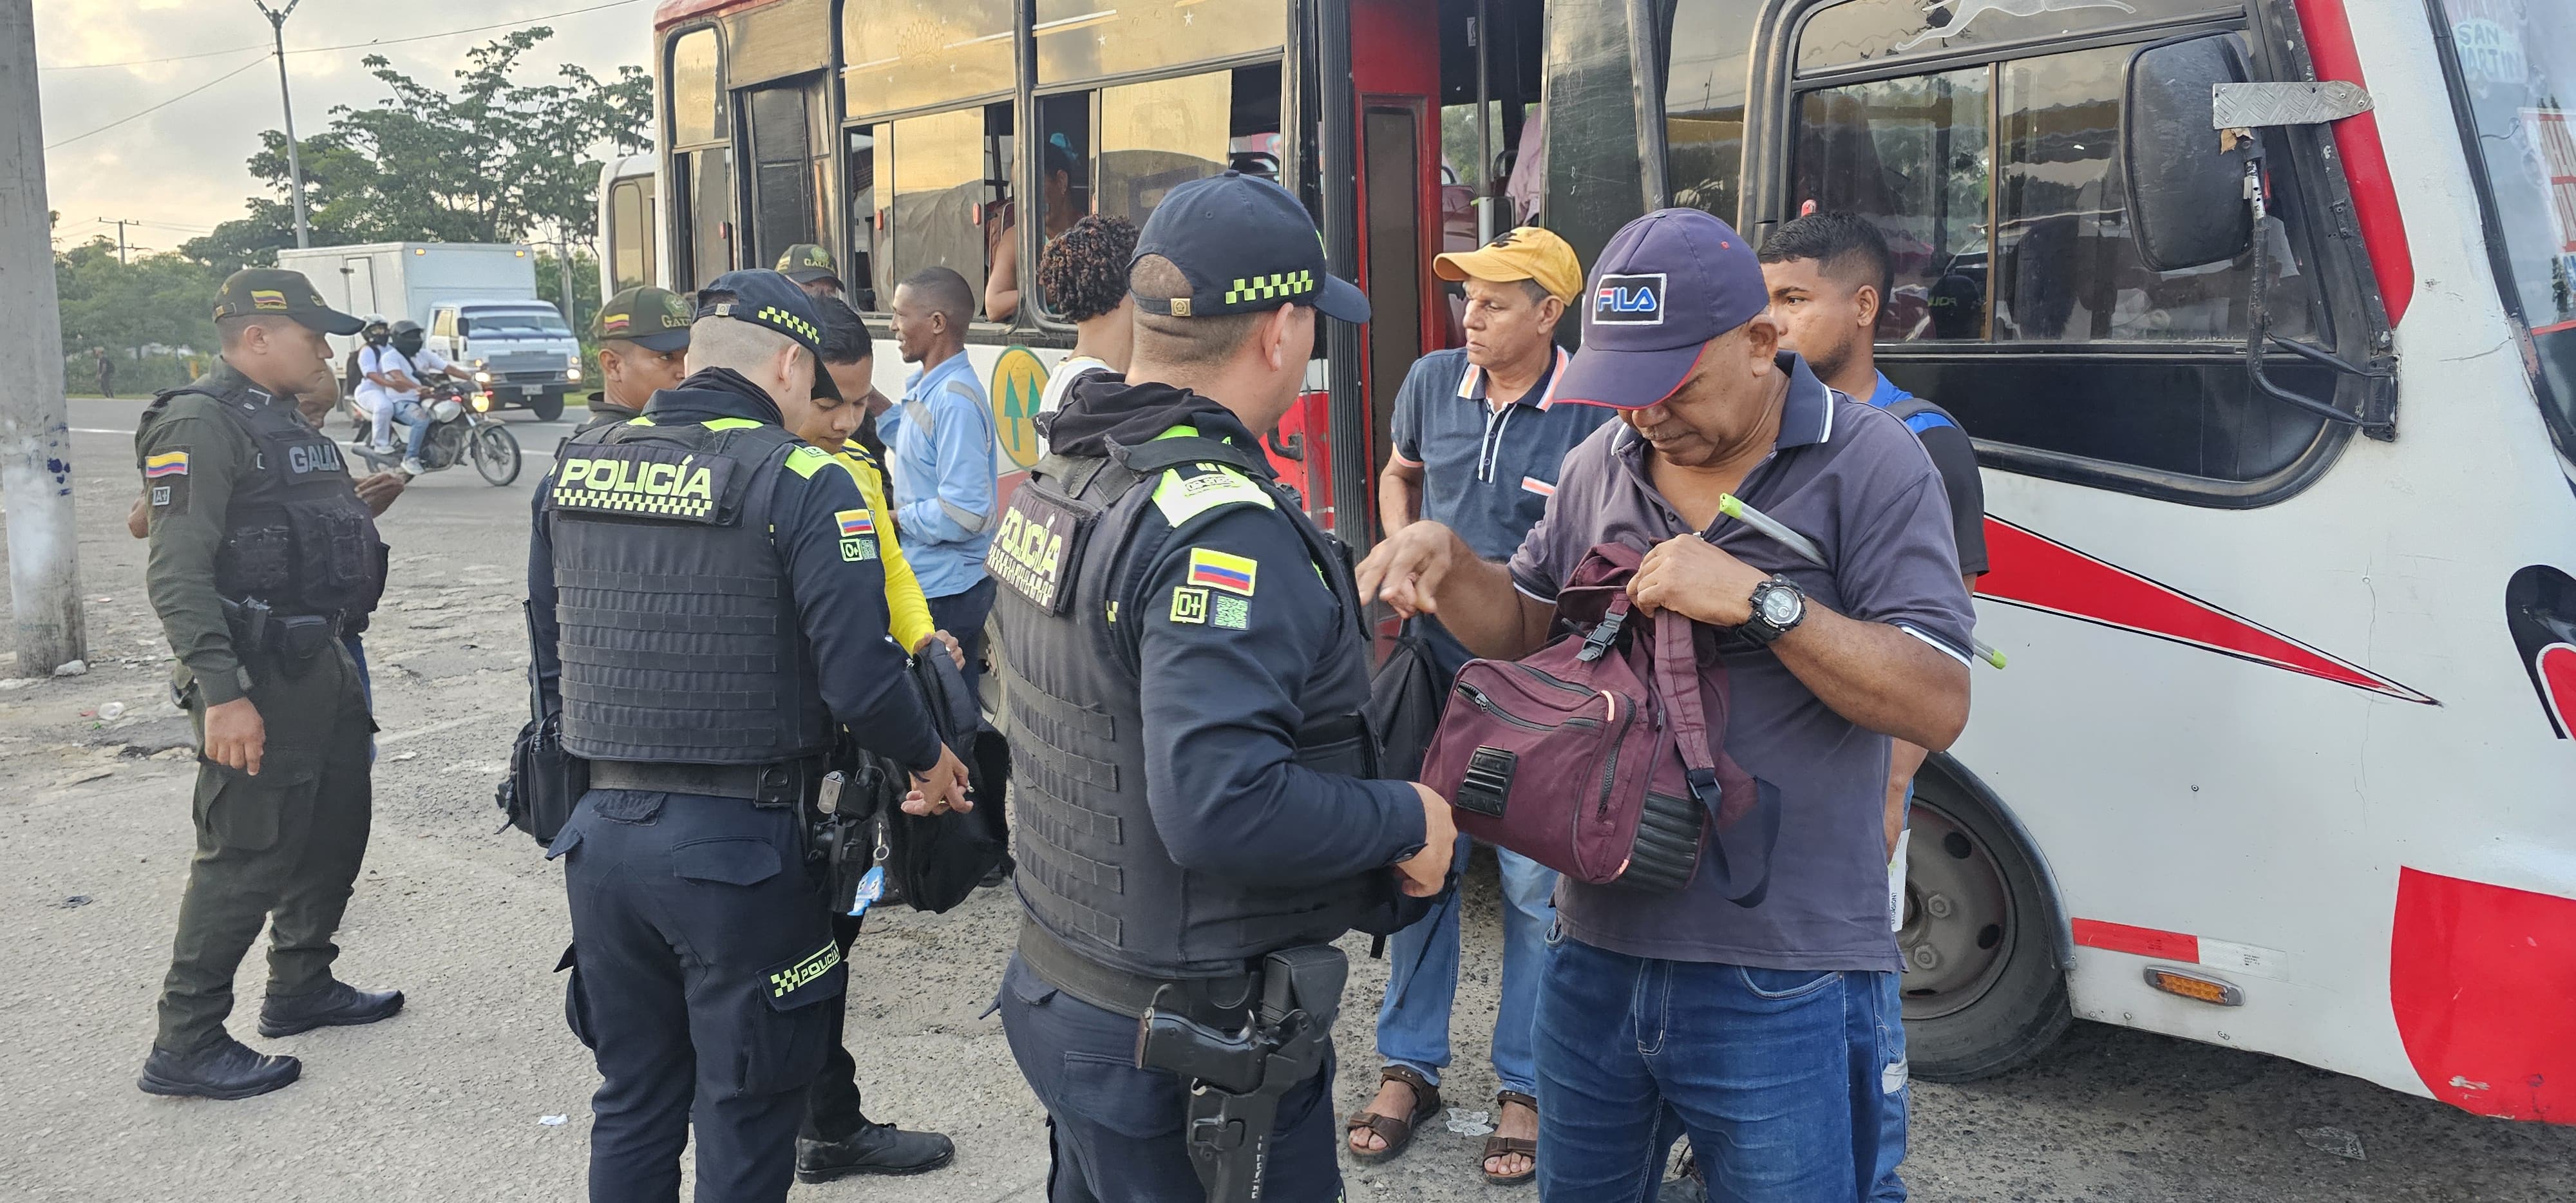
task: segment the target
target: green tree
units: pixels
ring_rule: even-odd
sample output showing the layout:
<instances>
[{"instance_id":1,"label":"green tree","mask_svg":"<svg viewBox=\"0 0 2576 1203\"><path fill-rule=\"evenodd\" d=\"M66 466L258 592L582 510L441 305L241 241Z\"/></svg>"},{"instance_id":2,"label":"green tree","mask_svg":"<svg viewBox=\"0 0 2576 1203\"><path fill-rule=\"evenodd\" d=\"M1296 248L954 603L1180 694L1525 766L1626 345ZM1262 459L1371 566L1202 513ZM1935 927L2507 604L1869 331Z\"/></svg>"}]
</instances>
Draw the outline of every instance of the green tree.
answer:
<instances>
[{"instance_id":1,"label":"green tree","mask_svg":"<svg viewBox=\"0 0 2576 1203\"><path fill-rule=\"evenodd\" d=\"M117 360L119 391L136 393L185 381L187 372L177 361L182 354L212 355L217 340L210 309L221 275L203 263L179 254L160 253L120 262L114 241L102 237L55 254L55 267L68 381L74 390L86 392L91 386L94 349L106 347Z\"/></svg>"},{"instance_id":2,"label":"green tree","mask_svg":"<svg viewBox=\"0 0 2576 1203\"><path fill-rule=\"evenodd\" d=\"M512 77L532 49L552 35L550 27L524 28L469 52L453 94L416 81L377 55L362 60L390 95L374 108L336 107L330 127L299 144L315 245L384 241L551 241L559 235L588 247L596 240L596 194L601 164L590 152L605 144L625 154L650 148L652 97L650 77L639 67L621 66L608 81L570 63L558 67L554 82L524 85ZM292 199L285 137L271 129L247 165L274 195L249 198L250 213L181 248L192 257L221 268L273 261L276 249L293 245Z\"/></svg>"}]
</instances>

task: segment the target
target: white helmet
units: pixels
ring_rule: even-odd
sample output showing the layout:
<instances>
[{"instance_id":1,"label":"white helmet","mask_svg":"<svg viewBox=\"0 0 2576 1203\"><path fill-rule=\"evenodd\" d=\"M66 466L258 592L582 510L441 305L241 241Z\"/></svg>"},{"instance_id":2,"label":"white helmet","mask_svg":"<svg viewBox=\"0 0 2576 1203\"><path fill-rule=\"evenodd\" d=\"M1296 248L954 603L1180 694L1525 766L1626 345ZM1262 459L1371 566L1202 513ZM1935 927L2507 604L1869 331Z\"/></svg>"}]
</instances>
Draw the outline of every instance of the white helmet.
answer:
<instances>
[{"instance_id":1,"label":"white helmet","mask_svg":"<svg viewBox=\"0 0 2576 1203\"><path fill-rule=\"evenodd\" d=\"M430 412L433 422L442 424L455 420L463 411L461 404L452 398L440 400L433 405Z\"/></svg>"}]
</instances>

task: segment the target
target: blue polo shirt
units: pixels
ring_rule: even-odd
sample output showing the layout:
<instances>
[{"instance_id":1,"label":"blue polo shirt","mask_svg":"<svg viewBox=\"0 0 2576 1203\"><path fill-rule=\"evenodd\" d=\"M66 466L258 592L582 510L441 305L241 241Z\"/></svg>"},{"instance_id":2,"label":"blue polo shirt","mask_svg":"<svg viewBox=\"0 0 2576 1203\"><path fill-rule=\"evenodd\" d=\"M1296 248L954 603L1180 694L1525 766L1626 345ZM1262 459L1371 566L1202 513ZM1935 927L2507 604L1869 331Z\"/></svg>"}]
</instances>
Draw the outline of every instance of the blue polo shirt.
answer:
<instances>
[{"instance_id":1,"label":"blue polo shirt","mask_svg":"<svg viewBox=\"0 0 2576 1203\"><path fill-rule=\"evenodd\" d=\"M1488 402L1486 372L1468 362L1464 348L1433 352L1418 360L1399 389L1392 418L1393 455L1398 462L1424 469L1420 517L1452 528L1481 559L1501 560L1510 557L1542 515L1556 486L1565 455L1615 414L1599 406L1553 403L1553 388L1569 355L1560 347L1548 369L1527 394L1498 409Z\"/></svg>"}]
</instances>

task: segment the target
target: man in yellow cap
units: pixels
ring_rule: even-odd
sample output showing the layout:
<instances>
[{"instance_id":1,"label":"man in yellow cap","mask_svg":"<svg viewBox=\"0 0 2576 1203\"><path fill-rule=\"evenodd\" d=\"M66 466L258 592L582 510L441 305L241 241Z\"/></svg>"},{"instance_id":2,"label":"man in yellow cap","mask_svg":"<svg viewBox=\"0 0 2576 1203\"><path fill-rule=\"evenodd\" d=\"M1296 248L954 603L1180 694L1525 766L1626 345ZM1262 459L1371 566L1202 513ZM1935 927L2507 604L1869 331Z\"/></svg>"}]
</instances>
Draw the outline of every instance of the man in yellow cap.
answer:
<instances>
[{"instance_id":1,"label":"man in yellow cap","mask_svg":"<svg viewBox=\"0 0 2576 1203\"><path fill-rule=\"evenodd\" d=\"M1473 251L1444 254L1435 259L1435 273L1464 287L1466 347L1433 352L1416 362L1396 396L1392 422L1393 452L1380 477L1379 504L1385 535L1425 518L1455 529L1480 556L1507 560L1542 516L1566 454L1613 414L1597 406L1554 403L1552 387L1568 357L1553 341L1557 324L1584 288L1584 272L1570 245L1549 230L1522 226ZM1391 1158L1406 1148L1415 1126L1438 1112L1440 1072L1450 1063L1448 1028L1459 963L1458 903L1453 899L1393 938L1392 973L1376 1029L1382 1081L1374 1100L1347 1123L1353 1157L1367 1163ZM1485 1145L1481 1169L1490 1182L1518 1183L1533 1175L1537 1122L1533 1016L1555 872L1499 848L1506 949L1491 1059L1500 1085L1496 1133ZM1427 645L1442 691L1470 653L1427 614L1407 625Z\"/></svg>"}]
</instances>

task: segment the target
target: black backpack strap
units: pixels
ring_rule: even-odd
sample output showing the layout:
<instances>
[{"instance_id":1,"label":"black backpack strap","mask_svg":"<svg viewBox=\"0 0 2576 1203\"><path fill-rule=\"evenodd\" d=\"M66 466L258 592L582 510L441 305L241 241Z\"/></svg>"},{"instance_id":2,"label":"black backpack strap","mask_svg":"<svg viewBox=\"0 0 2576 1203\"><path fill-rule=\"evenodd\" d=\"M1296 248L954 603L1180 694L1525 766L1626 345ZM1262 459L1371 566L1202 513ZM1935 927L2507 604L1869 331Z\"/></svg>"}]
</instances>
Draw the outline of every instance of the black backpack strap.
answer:
<instances>
[{"instance_id":1,"label":"black backpack strap","mask_svg":"<svg viewBox=\"0 0 2576 1203\"><path fill-rule=\"evenodd\" d=\"M1265 479L1272 472L1266 460L1257 454L1223 441L1202 436L1180 436L1154 439L1133 447L1110 443L1111 456L1141 477L1151 477L1165 470L1187 463L1208 462L1226 465Z\"/></svg>"}]
</instances>

